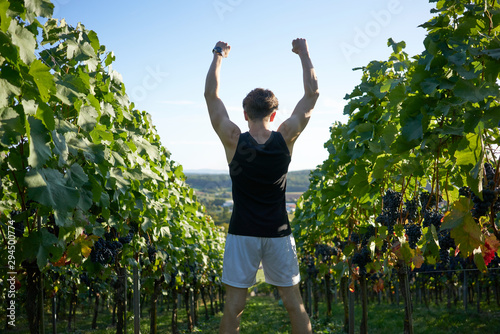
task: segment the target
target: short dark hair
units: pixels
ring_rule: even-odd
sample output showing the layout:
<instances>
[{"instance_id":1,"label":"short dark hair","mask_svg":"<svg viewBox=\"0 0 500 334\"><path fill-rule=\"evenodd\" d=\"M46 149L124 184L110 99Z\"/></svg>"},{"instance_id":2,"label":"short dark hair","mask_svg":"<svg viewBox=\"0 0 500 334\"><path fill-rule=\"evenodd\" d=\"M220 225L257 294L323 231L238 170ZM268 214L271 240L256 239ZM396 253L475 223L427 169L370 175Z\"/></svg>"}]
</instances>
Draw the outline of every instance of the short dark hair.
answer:
<instances>
[{"instance_id":1,"label":"short dark hair","mask_svg":"<svg viewBox=\"0 0 500 334\"><path fill-rule=\"evenodd\" d=\"M272 114L276 110L278 109L278 100L272 91L268 90L269 89L256 88L249 93L243 100L243 107L248 116L251 120L255 120L262 119Z\"/></svg>"}]
</instances>

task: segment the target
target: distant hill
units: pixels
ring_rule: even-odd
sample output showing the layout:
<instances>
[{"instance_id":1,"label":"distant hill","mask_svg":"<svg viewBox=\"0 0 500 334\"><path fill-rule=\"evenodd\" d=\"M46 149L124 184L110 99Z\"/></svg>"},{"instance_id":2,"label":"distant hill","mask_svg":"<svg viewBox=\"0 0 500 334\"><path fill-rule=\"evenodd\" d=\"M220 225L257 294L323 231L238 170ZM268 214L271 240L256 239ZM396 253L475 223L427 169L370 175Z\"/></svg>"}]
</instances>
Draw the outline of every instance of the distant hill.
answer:
<instances>
[{"instance_id":1,"label":"distant hill","mask_svg":"<svg viewBox=\"0 0 500 334\"><path fill-rule=\"evenodd\" d=\"M186 181L189 186L196 190L212 193L213 192L230 191L231 187L231 180L228 174L198 173L186 172ZM301 171L293 171L288 173L287 192L303 192L307 190L309 185L309 170L303 170Z\"/></svg>"}]
</instances>

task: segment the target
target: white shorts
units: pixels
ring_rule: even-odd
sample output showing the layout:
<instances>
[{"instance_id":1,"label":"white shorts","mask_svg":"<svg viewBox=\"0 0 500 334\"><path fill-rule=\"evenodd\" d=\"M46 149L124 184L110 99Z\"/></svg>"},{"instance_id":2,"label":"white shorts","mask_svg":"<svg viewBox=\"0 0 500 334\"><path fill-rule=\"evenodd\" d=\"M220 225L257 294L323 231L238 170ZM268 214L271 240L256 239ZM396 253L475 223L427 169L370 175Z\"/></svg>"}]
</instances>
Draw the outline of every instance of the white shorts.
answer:
<instances>
[{"instance_id":1,"label":"white shorts","mask_svg":"<svg viewBox=\"0 0 500 334\"><path fill-rule=\"evenodd\" d=\"M300 276L295 241L292 235L284 237L272 238L267 238L244 236L228 234L226 240L223 264L223 269L222 282L230 286L241 288L248 288L252 286L256 283L256 276L260 263L262 263L266 282L274 286L287 287L294 286L300 282Z\"/></svg>"}]
</instances>

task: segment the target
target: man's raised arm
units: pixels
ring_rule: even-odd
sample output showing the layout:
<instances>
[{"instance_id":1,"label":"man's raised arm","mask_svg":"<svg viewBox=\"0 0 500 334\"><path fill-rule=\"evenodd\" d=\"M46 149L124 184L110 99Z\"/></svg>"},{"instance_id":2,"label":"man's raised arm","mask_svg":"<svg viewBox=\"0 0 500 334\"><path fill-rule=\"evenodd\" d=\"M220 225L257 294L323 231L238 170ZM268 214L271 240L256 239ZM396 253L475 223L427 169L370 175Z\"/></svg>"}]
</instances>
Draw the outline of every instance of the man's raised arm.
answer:
<instances>
[{"instance_id":1,"label":"man's raised arm","mask_svg":"<svg viewBox=\"0 0 500 334\"><path fill-rule=\"evenodd\" d=\"M313 109L319 96L318 83L315 71L310 58L307 43L305 39L295 39L292 43L292 51L300 56L303 72L304 95L295 108L291 116L280 125L278 131L281 132L288 146L291 154L293 145L300 134L306 126L311 116L312 109Z\"/></svg>"},{"instance_id":2,"label":"man's raised arm","mask_svg":"<svg viewBox=\"0 0 500 334\"><path fill-rule=\"evenodd\" d=\"M228 163L231 161L235 151L240 131L237 125L230 121L227 111L223 103L218 94L220 79L220 71L222 59L228 56L231 47L226 43L222 42L218 42L214 49L214 57L206 77L205 90L204 94L212 126L216 132L223 144L226 152L226 156Z\"/></svg>"}]
</instances>

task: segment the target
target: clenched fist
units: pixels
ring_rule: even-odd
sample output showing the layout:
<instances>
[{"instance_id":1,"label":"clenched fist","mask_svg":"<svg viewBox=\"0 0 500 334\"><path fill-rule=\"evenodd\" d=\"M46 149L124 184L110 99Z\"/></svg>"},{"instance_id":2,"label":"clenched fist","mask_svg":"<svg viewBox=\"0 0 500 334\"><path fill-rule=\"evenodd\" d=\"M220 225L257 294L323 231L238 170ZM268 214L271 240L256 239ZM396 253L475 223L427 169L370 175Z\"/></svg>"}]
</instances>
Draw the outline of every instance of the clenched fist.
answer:
<instances>
[{"instance_id":1,"label":"clenched fist","mask_svg":"<svg viewBox=\"0 0 500 334\"><path fill-rule=\"evenodd\" d=\"M216 43L215 47L220 47L222 49L222 53L223 57L228 57L228 55L230 51L231 48L227 43L220 41Z\"/></svg>"},{"instance_id":2,"label":"clenched fist","mask_svg":"<svg viewBox=\"0 0 500 334\"><path fill-rule=\"evenodd\" d=\"M306 53L308 52L308 48L307 44L306 39L300 38L298 38L292 41L292 52L296 53L297 54Z\"/></svg>"}]
</instances>

